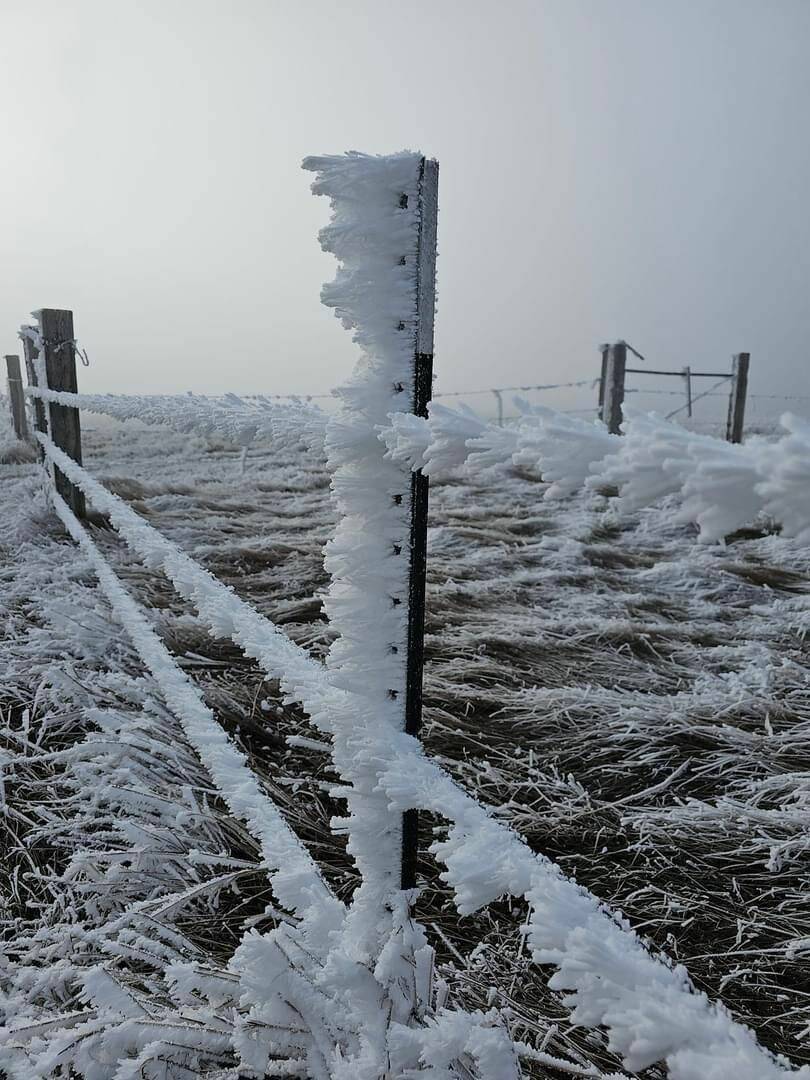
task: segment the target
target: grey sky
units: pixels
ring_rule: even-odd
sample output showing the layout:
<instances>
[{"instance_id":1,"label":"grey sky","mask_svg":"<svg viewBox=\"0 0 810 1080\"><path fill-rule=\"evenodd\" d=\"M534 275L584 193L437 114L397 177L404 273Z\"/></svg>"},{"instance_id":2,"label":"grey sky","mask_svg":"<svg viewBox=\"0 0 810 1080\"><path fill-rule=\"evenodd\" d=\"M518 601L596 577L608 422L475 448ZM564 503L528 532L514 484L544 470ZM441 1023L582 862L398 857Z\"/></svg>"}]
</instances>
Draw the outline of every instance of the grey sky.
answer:
<instances>
[{"instance_id":1,"label":"grey sky","mask_svg":"<svg viewBox=\"0 0 810 1080\"><path fill-rule=\"evenodd\" d=\"M310 194L299 160L306 154L358 149L375 153L418 147L440 159L440 289L436 355L441 390L582 377L595 373L598 341L623 336L646 353L651 366L724 368L732 351L751 350L754 391L808 394L810 243L807 203L810 186L810 0L544 0L371 2L156 0L0 0L0 238L0 352L16 351L15 328L33 306L71 307L93 365L80 376L84 390L320 392L331 388L349 371L355 348L317 296L335 266L315 242L328 205Z\"/></svg>"}]
</instances>

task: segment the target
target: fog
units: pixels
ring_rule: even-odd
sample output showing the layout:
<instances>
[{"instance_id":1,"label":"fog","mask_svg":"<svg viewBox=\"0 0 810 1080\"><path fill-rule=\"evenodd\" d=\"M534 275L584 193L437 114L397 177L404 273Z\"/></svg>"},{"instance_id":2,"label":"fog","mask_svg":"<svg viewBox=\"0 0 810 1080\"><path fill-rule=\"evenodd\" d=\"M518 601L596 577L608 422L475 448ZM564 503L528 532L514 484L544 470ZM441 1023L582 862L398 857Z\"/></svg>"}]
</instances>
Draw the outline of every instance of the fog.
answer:
<instances>
[{"instance_id":1,"label":"fog","mask_svg":"<svg viewBox=\"0 0 810 1080\"><path fill-rule=\"evenodd\" d=\"M643 353L649 366L722 370L736 351L750 351L753 392L808 396L810 233L806 206L810 184L810 4L803 0L590 0L378 2L151 0L0 1L0 243L0 353L19 351L15 329L35 307L69 307L92 365L79 375L85 390L310 393L326 392L349 372L356 349L319 298L320 284L334 273L334 260L320 252L315 235L329 214L326 201L312 196L300 159L315 152L421 150L440 159L439 296L436 345L440 390L584 379L598 371L598 342L624 337Z\"/></svg>"}]
</instances>

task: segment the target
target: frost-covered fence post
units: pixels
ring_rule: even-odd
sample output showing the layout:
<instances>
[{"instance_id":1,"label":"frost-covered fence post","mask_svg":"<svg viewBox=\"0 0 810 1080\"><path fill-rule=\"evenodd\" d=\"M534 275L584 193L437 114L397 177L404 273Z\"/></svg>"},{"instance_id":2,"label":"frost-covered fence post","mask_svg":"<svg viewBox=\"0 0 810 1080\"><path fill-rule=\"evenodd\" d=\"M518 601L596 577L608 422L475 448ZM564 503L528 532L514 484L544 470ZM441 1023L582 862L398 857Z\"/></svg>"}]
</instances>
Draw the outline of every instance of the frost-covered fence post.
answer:
<instances>
[{"instance_id":1,"label":"frost-covered fence post","mask_svg":"<svg viewBox=\"0 0 810 1080\"><path fill-rule=\"evenodd\" d=\"M413 413L426 419L428 415L428 404L432 395L438 191L438 162L423 158L420 165L419 190L416 301L416 325L413 370ZM410 506L410 549L405 718L405 731L412 735L419 736L422 719L427 538L429 479L419 468L412 472ZM404 890L415 888L418 853L418 810L408 810L403 814L401 883Z\"/></svg>"},{"instance_id":2,"label":"frost-covered fence post","mask_svg":"<svg viewBox=\"0 0 810 1080\"><path fill-rule=\"evenodd\" d=\"M13 427L16 437L23 442L30 439L25 409L25 401L19 355L6 355L7 379L11 415Z\"/></svg>"},{"instance_id":3,"label":"frost-covered fence post","mask_svg":"<svg viewBox=\"0 0 810 1080\"><path fill-rule=\"evenodd\" d=\"M39 370L44 371L47 388L56 391L78 392L73 321L73 313L67 310L43 309L35 313L39 324L40 343L43 355L39 362ZM49 433L53 442L78 464L82 464L81 431L79 409L50 402L47 407ZM77 517L82 518L86 516L85 498L83 493L55 467L54 476L56 489Z\"/></svg>"},{"instance_id":4,"label":"frost-covered fence post","mask_svg":"<svg viewBox=\"0 0 810 1080\"><path fill-rule=\"evenodd\" d=\"M19 335L22 341L28 385L32 387L38 387L38 380L36 363L39 356L39 351L34 339L34 335L38 336L38 332L35 327L23 326ZM43 433L47 433L47 418L44 401L39 398L34 398L33 408L34 412L34 425L36 430ZM44 450L42 446L37 444L40 461L44 461Z\"/></svg>"},{"instance_id":5,"label":"frost-covered fence post","mask_svg":"<svg viewBox=\"0 0 810 1080\"><path fill-rule=\"evenodd\" d=\"M733 357L732 372L732 384L729 401L726 435L726 441L733 443L741 443L743 439L744 422L750 354L741 352Z\"/></svg>"},{"instance_id":6,"label":"frost-covered fence post","mask_svg":"<svg viewBox=\"0 0 810 1080\"><path fill-rule=\"evenodd\" d=\"M623 418L622 409L625 391L626 359L626 346L624 342L618 342L608 347L605 377L605 389L603 405L603 419L611 434L621 434L620 427Z\"/></svg>"},{"instance_id":7,"label":"frost-covered fence post","mask_svg":"<svg viewBox=\"0 0 810 1080\"><path fill-rule=\"evenodd\" d=\"M409 151L382 157L355 153L304 159L304 167L316 173L312 192L330 197L332 220L320 233L321 246L339 259L336 279L323 287L322 295L362 350L351 379L337 390L343 408L326 426L324 443L338 520L324 560L331 579L323 604L336 635L325 662L331 683L345 693L330 707L333 764L344 781L339 790L347 805L347 848L362 878L353 898L347 940L371 956L381 950L393 929L394 910L402 911L402 886L411 887L415 879L418 817L415 802L395 810L381 785L379 771L392 746L411 745L421 721L427 504L427 478L387 452L379 435L395 415L423 425L431 392L438 164Z\"/></svg>"}]
</instances>

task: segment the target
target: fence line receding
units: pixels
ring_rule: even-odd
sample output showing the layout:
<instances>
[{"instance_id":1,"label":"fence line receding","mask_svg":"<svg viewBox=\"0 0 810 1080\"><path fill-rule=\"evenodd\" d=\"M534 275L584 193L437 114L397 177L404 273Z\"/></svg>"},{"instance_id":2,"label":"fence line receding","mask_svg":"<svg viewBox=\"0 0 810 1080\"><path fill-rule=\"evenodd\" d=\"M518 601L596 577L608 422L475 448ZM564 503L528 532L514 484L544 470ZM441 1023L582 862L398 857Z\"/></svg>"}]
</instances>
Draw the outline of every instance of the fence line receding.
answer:
<instances>
[{"instance_id":1,"label":"fence line receding","mask_svg":"<svg viewBox=\"0 0 810 1080\"><path fill-rule=\"evenodd\" d=\"M797 1074L758 1045L752 1033L692 986L684 970L653 954L628 926L459 786L420 746L428 470L387 450L379 428L392 421L423 432L432 380L437 164L413 153L378 158L355 154L305 162L316 175L313 190L330 198L333 218L320 237L342 268L323 298L353 330L362 354L351 382L340 389L343 412L319 426L340 516L326 559L333 582L325 602L337 638L325 663L316 660L98 482L82 464L72 313L44 308L22 333L39 443L56 513L93 567L100 585L223 798L258 839L273 890L291 918L243 946L254 957L283 954L289 977L268 987L262 1022L274 1028L274 1053L290 1062L290 1075L347 1076L354 1062L369 1077L409 1075L427 1069L432 1033L461 1024L466 1034L443 1064L450 1076L505 1080L521 1076L520 1058L543 1061L542 1051L512 1038L502 1016L444 1009L433 978L433 951L418 920L418 812L434 813L450 825L446 837L431 845L463 915L509 895L527 901L526 937L533 962L557 968L552 985L570 992L565 1001L580 1024L608 1031L610 1045L634 1071L665 1061L674 1080L702 1080L722 1073L773 1080ZM212 632L237 642L304 710L316 731L327 737L348 814L342 824L362 881L347 905L337 900L311 857L110 567L83 522L86 501L109 518L118 535L150 568L163 571ZM612 431L620 414L627 355L620 343L608 350L599 398ZM311 432L311 413L292 410L285 423ZM313 1022L289 1031L290 1006ZM744 374L739 363L735 375L744 401ZM583 1076L582 1067L545 1062Z\"/></svg>"}]
</instances>

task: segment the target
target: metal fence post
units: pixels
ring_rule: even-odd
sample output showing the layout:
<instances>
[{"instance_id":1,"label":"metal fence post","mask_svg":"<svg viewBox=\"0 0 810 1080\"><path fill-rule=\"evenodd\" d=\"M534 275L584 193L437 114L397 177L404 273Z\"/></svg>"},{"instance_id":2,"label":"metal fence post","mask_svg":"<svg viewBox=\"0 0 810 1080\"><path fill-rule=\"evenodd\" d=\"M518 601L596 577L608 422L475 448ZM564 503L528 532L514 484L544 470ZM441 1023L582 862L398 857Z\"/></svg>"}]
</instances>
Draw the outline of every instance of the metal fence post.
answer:
<instances>
[{"instance_id":1,"label":"metal fence post","mask_svg":"<svg viewBox=\"0 0 810 1080\"><path fill-rule=\"evenodd\" d=\"M414 345L413 380L413 413L426 418L432 393L438 182L438 162L423 158L420 166L419 189L419 227L417 257L416 331ZM405 711L405 732L419 736L422 720L427 535L429 479L419 470L412 472L410 502L410 544ZM415 888L417 873L419 816L416 809L403 813L402 831L401 888L406 890Z\"/></svg>"},{"instance_id":2,"label":"metal fence post","mask_svg":"<svg viewBox=\"0 0 810 1080\"><path fill-rule=\"evenodd\" d=\"M17 439L24 441L30 440L25 408L25 398L22 380L19 355L6 355L7 379L11 415L13 427Z\"/></svg>"},{"instance_id":3,"label":"metal fence post","mask_svg":"<svg viewBox=\"0 0 810 1080\"><path fill-rule=\"evenodd\" d=\"M603 404L603 418L611 434L620 434L620 427L623 417L622 411L625 389L626 357L626 346L624 342L619 342L608 346L605 376L605 390Z\"/></svg>"},{"instance_id":4,"label":"metal fence post","mask_svg":"<svg viewBox=\"0 0 810 1080\"><path fill-rule=\"evenodd\" d=\"M739 443L743 442L744 421L750 358L750 353L740 353L733 356L732 372L733 376L729 402L726 435L726 440L732 443Z\"/></svg>"}]
</instances>

